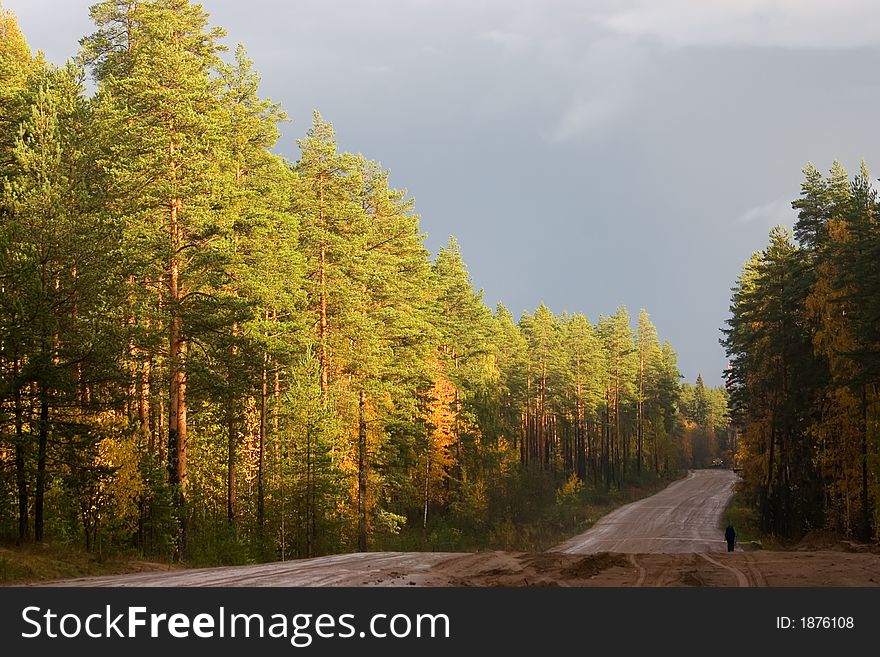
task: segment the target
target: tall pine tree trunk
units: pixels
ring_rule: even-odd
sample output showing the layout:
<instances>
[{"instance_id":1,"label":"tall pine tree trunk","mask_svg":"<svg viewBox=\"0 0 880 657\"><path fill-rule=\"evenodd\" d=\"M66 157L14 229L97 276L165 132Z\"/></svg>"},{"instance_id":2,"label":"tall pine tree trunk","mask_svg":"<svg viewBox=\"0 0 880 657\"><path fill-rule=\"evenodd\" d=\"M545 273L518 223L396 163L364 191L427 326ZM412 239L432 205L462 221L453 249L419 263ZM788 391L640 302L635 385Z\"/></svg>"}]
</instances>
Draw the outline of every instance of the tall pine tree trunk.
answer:
<instances>
[{"instance_id":1,"label":"tall pine tree trunk","mask_svg":"<svg viewBox=\"0 0 880 657\"><path fill-rule=\"evenodd\" d=\"M606 393L604 413L604 421L601 433L602 446L601 455L601 466L602 474L606 488L610 486L610 449L611 421L610 417L611 403L611 393L608 389Z\"/></svg>"},{"instance_id":2,"label":"tall pine tree trunk","mask_svg":"<svg viewBox=\"0 0 880 657\"><path fill-rule=\"evenodd\" d=\"M312 455L312 426L309 422L306 427L306 557L314 556L315 521L313 472Z\"/></svg>"},{"instance_id":3,"label":"tall pine tree trunk","mask_svg":"<svg viewBox=\"0 0 880 657\"><path fill-rule=\"evenodd\" d=\"M861 390L860 436L861 484L861 501L862 513L860 537L863 541L870 541L872 537L872 511L870 507L868 463L868 442L867 438L868 428L868 416L867 385L863 384Z\"/></svg>"},{"instance_id":4,"label":"tall pine tree trunk","mask_svg":"<svg viewBox=\"0 0 880 657\"><path fill-rule=\"evenodd\" d=\"M226 495L227 521L230 527L234 525L236 512L235 505L236 475L236 455L237 431L235 419L234 404L230 401L227 411L227 488Z\"/></svg>"},{"instance_id":5,"label":"tall pine tree trunk","mask_svg":"<svg viewBox=\"0 0 880 657\"><path fill-rule=\"evenodd\" d=\"M258 455L257 482L258 495L257 504L257 518L259 530L262 536L265 520L265 479L264 472L265 450L267 435L268 409L268 355L264 354L261 381L260 406L259 436Z\"/></svg>"},{"instance_id":6,"label":"tall pine tree trunk","mask_svg":"<svg viewBox=\"0 0 880 657\"><path fill-rule=\"evenodd\" d=\"M582 481L586 481L587 475L587 458L588 460L587 448L584 433L584 405L581 396L581 387L579 382L576 391L577 396L576 407L576 434L575 438L576 464L576 471L578 476Z\"/></svg>"},{"instance_id":7,"label":"tall pine tree trunk","mask_svg":"<svg viewBox=\"0 0 880 657\"><path fill-rule=\"evenodd\" d=\"M227 372L227 384L229 391L227 414L227 487L226 494L227 522L230 527L235 525L236 505L236 455L238 438L235 406L237 401L234 393L236 381L235 369L237 365L238 350L236 344L236 338L238 334L238 324L234 321L231 328L232 343L230 349L230 355L229 368Z\"/></svg>"},{"instance_id":8,"label":"tall pine tree trunk","mask_svg":"<svg viewBox=\"0 0 880 657\"><path fill-rule=\"evenodd\" d=\"M545 396L547 376L546 373L546 362L542 360L541 386L539 396L538 427L539 459L542 469L547 465L548 461L547 455L548 451L547 442L545 416Z\"/></svg>"},{"instance_id":9,"label":"tall pine tree trunk","mask_svg":"<svg viewBox=\"0 0 880 657\"><path fill-rule=\"evenodd\" d=\"M641 476L643 453L643 423L644 401L644 372L645 366L644 359L644 355L640 350L639 373L639 393L637 413L637 474Z\"/></svg>"},{"instance_id":10,"label":"tall pine tree trunk","mask_svg":"<svg viewBox=\"0 0 880 657\"><path fill-rule=\"evenodd\" d=\"M429 485L430 479L430 465L431 443L431 439L429 435L425 458L425 474L424 493L423 516L423 538L426 538L427 534L427 523L429 503L429 495L430 489Z\"/></svg>"},{"instance_id":11,"label":"tall pine tree trunk","mask_svg":"<svg viewBox=\"0 0 880 657\"><path fill-rule=\"evenodd\" d=\"M765 502L762 510L764 518L764 523L763 530L768 530L775 531L774 520L775 522L775 514L774 510L775 502L775 450L776 436L775 417L771 417L769 449L767 471L767 477L765 485Z\"/></svg>"},{"instance_id":12,"label":"tall pine tree trunk","mask_svg":"<svg viewBox=\"0 0 880 657\"><path fill-rule=\"evenodd\" d=\"M621 416L620 393L620 371L618 366L616 379L614 405L615 421L615 431L614 448L616 455L614 473L616 482L619 488L620 482L620 477L621 445L622 441L621 432ZM625 474L626 468L625 460L626 455L624 450L623 457L623 471Z\"/></svg>"},{"instance_id":13,"label":"tall pine tree trunk","mask_svg":"<svg viewBox=\"0 0 880 657\"><path fill-rule=\"evenodd\" d=\"M326 273L327 264L326 245L322 234L319 249L318 276L319 282L320 304L320 316L319 320L320 332L320 381L322 393L326 402L329 388L329 369L328 324L328 307ZM324 204L324 177L322 173L319 177L319 219L320 229L324 231L326 222Z\"/></svg>"},{"instance_id":14,"label":"tall pine tree trunk","mask_svg":"<svg viewBox=\"0 0 880 657\"><path fill-rule=\"evenodd\" d=\"M143 439L148 446L150 452L152 453L152 436L150 428L150 373L151 365L150 360L145 360L142 365L139 388L139 402L138 407L140 428Z\"/></svg>"},{"instance_id":15,"label":"tall pine tree trunk","mask_svg":"<svg viewBox=\"0 0 880 657\"><path fill-rule=\"evenodd\" d=\"M168 461L169 483L174 491L174 503L178 513L177 557L182 559L186 541L186 525L184 515L186 484L186 387L184 362L186 347L182 329L182 320L180 314L181 293L180 286L180 265L177 255L180 245L180 229L178 223L179 199L175 198L170 201L170 227L172 251L170 266L169 292L171 307L171 324L169 348L170 374L168 442Z\"/></svg>"},{"instance_id":16,"label":"tall pine tree trunk","mask_svg":"<svg viewBox=\"0 0 880 657\"><path fill-rule=\"evenodd\" d=\"M158 395L158 406L156 431L158 450L158 457L160 462L166 459L166 446L171 443L166 436L165 418L166 419L165 399L164 395Z\"/></svg>"},{"instance_id":17,"label":"tall pine tree trunk","mask_svg":"<svg viewBox=\"0 0 880 657\"><path fill-rule=\"evenodd\" d=\"M49 394L48 385L44 380L40 385L40 412L38 432L38 456L35 488L34 529L34 540L38 543L44 541L44 499L45 489L49 415Z\"/></svg>"},{"instance_id":18,"label":"tall pine tree trunk","mask_svg":"<svg viewBox=\"0 0 880 657\"><path fill-rule=\"evenodd\" d=\"M18 502L18 518L19 540L24 541L28 539L28 505L27 476L25 466L25 451L23 429L23 408L21 387L18 382L19 362L17 355L13 359L13 371L15 384L13 396L14 397L15 433L16 437L15 454L16 479Z\"/></svg>"},{"instance_id":19,"label":"tall pine tree trunk","mask_svg":"<svg viewBox=\"0 0 880 657\"><path fill-rule=\"evenodd\" d=\"M658 450L657 429L655 424L652 436L652 451L653 461L655 473L659 475L659 457Z\"/></svg>"},{"instance_id":20,"label":"tall pine tree trunk","mask_svg":"<svg viewBox=\"0 0 880 657\"><path fill-rule=\"evenodd\" d=\"M367 494L367 433L366 410L366 393L362 389L359 394L358 448L358 494L357 498L358 520L358 550L362 552L367 550L367 524L366 520Z\"/></svg>"},{"instance_id":21,"label":"tall pine tree trunk","mask_svg":"<svg viewBox=\"0 0 880 657\"><path fill-rule=\"evenodd\" d=\"M280 366L277 359L273 359L273 374L274 378L273 387L273 405L272 409L273 421L273 431L276 437L279 431L280 424L281 396ZM272 313L273 324L277 325L278 321L278 312L276 307Z\"/></svg>"},{"instance_id":22,"label":"tall pine tree trunk","mask_svg":"<svg viewBox=\"0 0 880 657\"><path fill-rule=\"evenodd\" d=\"M531 455L533 439L532 428L532 414L531 410L532 404L532 393L531 395L532 384L531 371L529 367L526 380L526 399L523 408L523 426L524 432L523 436L522 457L522 465L528 465L531 459Z\"/></svg>"},{"instance_id":23,"label":"tall pine tree trunk","mask_svg":"<svg viewBox=\"0 0 880 657\"><path fill-rule=\"evenodd\" d=\"M590 468L592 471L592 477L594 484L598 486L599 482L598 461L596 453L598 446L596 443L597 439L597 433L596 429L597 423L593 422L590 422L587 427L587 457Z\"/></svg>"}]
</instances>

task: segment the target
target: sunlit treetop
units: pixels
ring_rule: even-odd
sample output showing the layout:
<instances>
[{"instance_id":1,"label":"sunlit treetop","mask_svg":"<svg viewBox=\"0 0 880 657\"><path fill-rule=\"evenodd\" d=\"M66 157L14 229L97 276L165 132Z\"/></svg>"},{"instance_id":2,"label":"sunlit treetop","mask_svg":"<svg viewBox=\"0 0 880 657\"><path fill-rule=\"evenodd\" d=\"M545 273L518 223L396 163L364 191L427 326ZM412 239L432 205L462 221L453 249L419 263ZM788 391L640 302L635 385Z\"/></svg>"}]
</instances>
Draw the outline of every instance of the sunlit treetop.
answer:
<instances>
[{"instance_id":1,"label":"sunlit treetop","mask_svg":"<svg viewBox=\"0 0 880 657\"><path fill-rule=\"evenodd\" d=\"M20 85L15 83L23 78L32 60L32 53L19 27L17 19L13 11L0 7L0 79L5 87L16 87Z\"/></svg>"}]
</instances>

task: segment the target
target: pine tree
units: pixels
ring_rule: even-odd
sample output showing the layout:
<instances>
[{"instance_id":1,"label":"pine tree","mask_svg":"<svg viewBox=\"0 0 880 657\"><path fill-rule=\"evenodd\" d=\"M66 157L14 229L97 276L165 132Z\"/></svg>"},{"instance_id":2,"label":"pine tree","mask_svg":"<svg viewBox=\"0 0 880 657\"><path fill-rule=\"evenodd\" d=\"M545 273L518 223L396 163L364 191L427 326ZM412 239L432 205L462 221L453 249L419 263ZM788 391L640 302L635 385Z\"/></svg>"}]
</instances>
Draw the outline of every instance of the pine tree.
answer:
<instances>
[{"instance_id":1,"label":"pine tree","mask_svg":"<svg viewBox=\"0 0 880 657\"><path fill-rule=\"evenodd\" d=\"M677 365L677 355L669 341L665 341L658 358L653 365L654 373L653 380L656 387L654 391L656 402L656 417L654 425L654 460L655 472L659 473L661 454L663 459L663 470L666 474L670 473L670 466L669 462L672 449L672 438L679 415L681 394L680 380L681 374Z\"/></svg>"},{"instance_id":2,"label":"pine tree","mask_svg":"<svg viewBox=\"0 0 880 657\"><path fill-rule=\"evenodd\" d=\"M553 410L554 403L558 401L556 395L561 393L560 376L562 365L561 330L557 319L545 305L541 304L533 315L524 314L520 321L520 325L529 346L529 419L530 432L527 433L529 460L537 462L541 467L555 467L558 454L558 438Z\"/></svg>"},{"instance_id":3,"label":"pine tree","mask_svg":"<svg viewBox=\"0 0 880 657\"><path fill-rule=\"evenodd\" d=\"M12 153L20 124L27 116L27 101L25 91L32 75L39 74L45 65L41 58L34 59L29 46L21 32L15 15L10 11L0 7L0 80L4 81L0 89L0 176L5 178L14 174Z\"/></svg>"},{"instance_id":4,"label":"pine tree","mask_svg":"<svg viewBox=\"0 0 880 657\"><path fill-rule=\"evenodd\" d=\"M645 423L645 405L650 385L649 381L651 376L651 365L658 357L660 350L656 329L651 322L648 313L644 309L639 312L636 341L638 357L637 425L637 473L641 476L642 468L644 435Z\"/></svg>"},{"instance_id":5,"label":"pine tree","mask_svg":"<svg viewBox=\"0 0 880 657\"><path fill-rule=\"evenodd\" d=\"M507 307L498 304L495 314L495 361L499 370L498 403L498 441L518 452L521 465L526 463L526 449L524 419L524 403L526 399L528 345Z\"/></svg>"},{"instance_id":6,"label":"pine tree","mask_svg":"<svg viewBox=\"0 0 880 657\"><path fill-rule=\"evenodd\" d=\"M627 428L623 426L626 416L626 407L634 400L636 377L638 365L637 354L630 325L630 319L627 309L621 306L613 316L599 318L599 332L602 337L607 359L609 375L606 393L606 407L605 436L603 452L603 470L606 484L613 482L619 486L626 473L630 439Z\"/></svg>"},{"instance_id":7,"label":"pine tree","mask_svg":"<svg viewBox=\"0 0 880 657\"><path fill-rule=\"evenodd\" d=\"M114 208L125 218L127 242L132 246L128 259L130 285L142 294L153 285L160 300L163 329L167 330L168 410L167 450L169 483L177 490L176 503L179 510L178 552L182 555L186 544L185 504L187 485L187 375L190 346L198 338L194 329L225 277L222 245L231 228L227 216L214 209L224 204L227 190L222 177L224 112L218 89L222 30L208 30L208 18L202 8L185 0L157 0L135 3L112 0L95 5L90 12L99 30L83 41L86 58L92 67L98 86L99 106L97 119L107 137L105 157L102 161L116 195Z\"/></svg>"},{"instance_id":8,"label":"pine tree","mask_svg":"<svg viewBox=\"0 0 880 657\"><path fill-rule=\"evenodd\" d=\"M563 343L567 353L567 362L563 371L570 375L569 384L572 388L574 404L575 437L573 470L583 482L587 480L588 468L592 469L594 480L596 476L595 463L595 431L590 428L597 425L599 409L603 402L603 397L606 387L607 367L601 341L597 335L595 329L586 317L578 314L571 317L563 328Z\"/></svg>"},{"instance_id":9,"label":"pine tree","mask_svg":"<svg viewBox=\"0 0 880 657\"><path fill-rule=\"evenodd\" d=\"M227 521L234 524L236 500L236 455L245 396L254 389L258 397L259 429L257 475L257 524L262 530L265 520L265 454L268 441L270 376L280 384L280 362L289 360L290 352L283 338L295 341L296 326L290 319L296 308L296 291L301 264L297 246L296 221L290 210L292 173L280 160L269 152L279 138L277 124L287 119L278 105L258 96L260 79L243 47L238 45L234 65L223 66L221 99L225 113L226 160L224 170L229 179L230 197L226 211L230 215L227 252L229 277L226 285L214 295L222 295L227 313L223 328L214 332L229 336L218 344L219 361L225 363L221 377L227 400Z\"/></svg>"},{"instance_id":10,"label":"pine tree","mask_svg":"<svg viewBox=\"0 0 880 657\"><path fill-rule=\"evenodd\" d=\"M455 454L451 485L460 485L468 478L464 463L465 439L479 431L474 422L476 416L474 406L478 397L478 391L487 360L491 355L493 324L492 314L482 302L482 292L475 292L463 260L460 247L454 238L450 238L446 247L439 249L432 267L436 302L434 313L435 330L438 334L439 358L445 365L446 375L455 387L453 410L456 419L454 424Z\"/></svg>"},{"instance_id":11,"label":"pine tree","mask_svg":"<svg viewBox=\"0 0 880 657\"><path fill-rule=\"evenodd\" d=\"M19 29L15 14L0 7L0 80L4 81L0 89L0 182L4 195L0 208L0 219L4 228L0 245L4 262L2 283L3 301L3 320L0 324L0 362L4 375L12 377L11 391L7 392L13 399L11 441L14 451L19 540L26 540L29 531L28 514L28 485L26 469L26 448L24 434L24 413L21 385L18 381L21 356L13 346L16 337L14 316L17 312L13 304L8 302L6 291L13 289L14 281L10 278L15 266L17 233L13 230L13 210L6 189L21 172L17 166L14 151L19 133L19 126L27 117L27 93L28 81L34 70L40 68L40 62L34 62L29 46Z\"/></svg>"},{"instance_id":12,"label":"pine tree","mask_svg":"<svg viewBox=\"0 0 880 657\"><path fill-rule=\"evenodd\" d=\"M807 482L811 479L812 448L804 416L798 409L809 406L814 367L810 338L801 314L807 289L803 284L804 254L793 244L788 230L778 227L770 233L770 246L747 266L734 297L733 315L725 344L733 357L734 373L729 379L740 409L748 413L744 443L751 462L748 466L766 530L788 535L815 511L812 501L792 488L795 481Z\"/></svg>"},{"instance_id":13,"label":"pine tree","mask_svg":"<svg viewBox=\"0 0 880 657\"><path fill-rule=\"evenodd\" d=\"M3 270L15 276L4 281L4 348L12 354L19 499L19 538L27 532L27 489L24 469L23 396L26 384L36 391L37 419L27 422L32 431L36 428L36 475L34 487L34 539L39 542L45 537L44 503L49 474L50 434L83 422L81 411L88 399L87 380L97 366L103 373L112 367L112 358L104 351L106 318L114 318L112 295L103 290L114 270L107 262L112 258L116 237L114 227L96 213L93 203L100 193L88 148L95 135L89 131L90 117L76 68L46 69L32 79L28 92L29 114L20 126L12 153L13 163L5 185L3 204L9 214L0 242L5 244ZM65 394L78 400L73 409L64 401ZM110 363L100 364L102 356Z\"/></svg>"}]
</instances>

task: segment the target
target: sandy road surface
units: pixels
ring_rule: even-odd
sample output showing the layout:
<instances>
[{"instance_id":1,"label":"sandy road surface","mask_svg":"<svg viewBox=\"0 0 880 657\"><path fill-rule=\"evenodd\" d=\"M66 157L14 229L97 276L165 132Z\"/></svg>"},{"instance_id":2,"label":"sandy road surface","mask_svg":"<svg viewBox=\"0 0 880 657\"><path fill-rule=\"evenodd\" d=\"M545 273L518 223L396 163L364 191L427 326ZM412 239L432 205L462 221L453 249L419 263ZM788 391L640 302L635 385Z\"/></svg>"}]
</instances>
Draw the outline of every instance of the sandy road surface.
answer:
<instances>
[{"instance_id":1,"label":"sandy road surface","mask_svg":"<svg viewBox=\"0 0 880 657\"><path fill-rule=\"evenodd\" d=\"M411 579L422 580L420 576L439 563L460 555L456 553L430 553L377 552L348 554L245 566L155 571L135 574L92 577L54 582L48 585L65 586L133 586L137 587L168 586L366 586L381 584L385 586L406 585Z\"/></svg>"},{"instance_id":2,"label":"sandy road surface","mask_svg":"<svg viewBox=\"0 0 880 657\"><path fill-rule=\"evenodd\" d=\"M63 581L49 585L134 587L147 586L394 586L495 586L512 587L535 586L644 587L841 586L880 586L880 554L824 550L816 551L709 553L623 554L605 553L581 555L552 552L536 554L501 552L485 552L474 554L426 553L375 553L335 556L254 566L164 571Z\"/></svg>"},{"instance_id":3,"label":"sandy road surface","mask_svg":"<svg viewBox=\"0 0 880 657\"><path fill-rule=\"evenodd\" d=\"M591 529L555 547L552 551L574 554L587 554L603 552L632 553L685 553L726 552L727 548L719 525L723 511L734 491L737 476L731 470L694 470L687 477L672 484L658 494L622 507L601 518Z\"/></svg>"}]
</instances>

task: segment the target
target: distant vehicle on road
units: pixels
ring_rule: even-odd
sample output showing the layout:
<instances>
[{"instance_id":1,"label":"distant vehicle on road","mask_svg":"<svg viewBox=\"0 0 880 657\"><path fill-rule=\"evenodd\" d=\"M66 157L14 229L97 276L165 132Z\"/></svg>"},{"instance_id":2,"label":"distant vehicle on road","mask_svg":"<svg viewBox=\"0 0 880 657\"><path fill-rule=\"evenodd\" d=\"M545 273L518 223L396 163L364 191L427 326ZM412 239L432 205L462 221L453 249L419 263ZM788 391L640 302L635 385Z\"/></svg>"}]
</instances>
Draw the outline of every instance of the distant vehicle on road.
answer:
<instances>
[{"instance_id":1,"label":"distant vehicle on road","mask_svg":"<svg viewBox=\"0 0 880 657\"><path fill-rule=\"evenodd\" d=\"M722 468L724 467L724 463L723 459L719 458L716 458L712 460L711 465L712 468Z\"/></svg>"}]
</instances>

